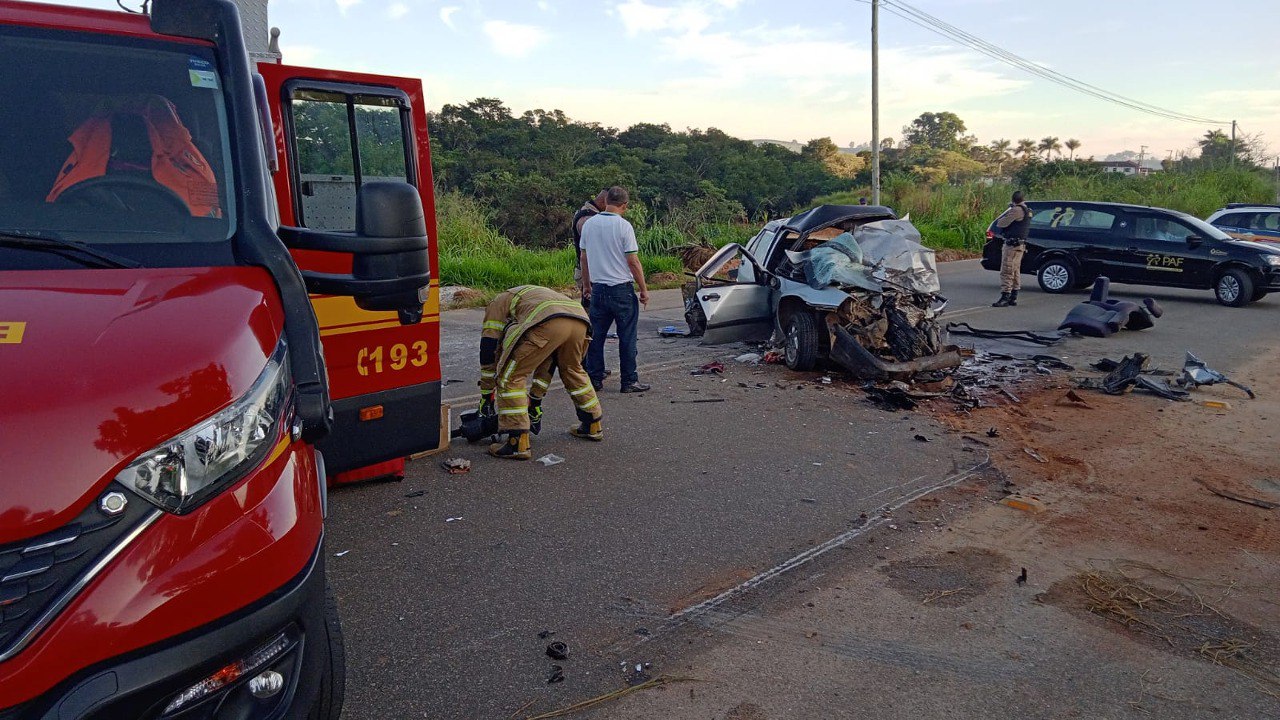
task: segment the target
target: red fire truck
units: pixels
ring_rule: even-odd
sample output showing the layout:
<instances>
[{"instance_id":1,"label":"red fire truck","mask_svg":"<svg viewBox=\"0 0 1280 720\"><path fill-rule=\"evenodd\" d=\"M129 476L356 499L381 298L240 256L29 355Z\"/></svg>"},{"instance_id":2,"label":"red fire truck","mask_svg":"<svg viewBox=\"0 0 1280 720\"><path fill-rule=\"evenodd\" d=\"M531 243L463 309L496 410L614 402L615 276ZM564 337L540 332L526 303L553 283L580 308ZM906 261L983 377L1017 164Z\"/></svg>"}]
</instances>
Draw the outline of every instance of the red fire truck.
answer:
<instances>
[{"instance_id":1,"label":"red fire truck","mask_svg":"<svg viewBox=\"0 0 1280 720\"><path fill-rule=\"evenodd\" d=\"M0 718L337 718L342 706L343 660L337 615L325 583L324 523L327 479L394 473L405 455L438 446L441 426L438 302L429 156L422 88L415 80L296 68L250 59L237 7L227 0L155 0L148 15L0 1L0 361Z\"/></svg>"}]
</instances>

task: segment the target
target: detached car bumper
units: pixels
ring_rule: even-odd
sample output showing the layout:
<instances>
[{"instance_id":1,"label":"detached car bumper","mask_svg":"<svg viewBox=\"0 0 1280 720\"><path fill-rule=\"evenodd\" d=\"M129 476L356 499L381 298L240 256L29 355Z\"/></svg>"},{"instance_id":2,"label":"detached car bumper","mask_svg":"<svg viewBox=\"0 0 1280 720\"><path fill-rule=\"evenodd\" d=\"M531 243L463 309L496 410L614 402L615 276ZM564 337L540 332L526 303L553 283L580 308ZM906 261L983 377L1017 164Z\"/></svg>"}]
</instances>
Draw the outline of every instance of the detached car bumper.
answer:
<instances>
[{"instance_id":1,"label":"detached car bumper","mask_svg":"<svg viewBox=\"0 0 1280 720\"><path fill-rule=\"evenodd\" d=\"M318 546L306 568L291 582L246 611L165 642L100 664L77 675L41 696L18 707L0 711L0 720L45 720L125 718L180 718L184 720L272 720L305 716L318 697L330 664L322 546ZM165 715L165 708L183 691L284 636L270 659L220 689L174 713ZM251 679L269 671L281 674L284 683L278 691L266 697L255 697L248 687Z\"/></svg>"}]
</instances>

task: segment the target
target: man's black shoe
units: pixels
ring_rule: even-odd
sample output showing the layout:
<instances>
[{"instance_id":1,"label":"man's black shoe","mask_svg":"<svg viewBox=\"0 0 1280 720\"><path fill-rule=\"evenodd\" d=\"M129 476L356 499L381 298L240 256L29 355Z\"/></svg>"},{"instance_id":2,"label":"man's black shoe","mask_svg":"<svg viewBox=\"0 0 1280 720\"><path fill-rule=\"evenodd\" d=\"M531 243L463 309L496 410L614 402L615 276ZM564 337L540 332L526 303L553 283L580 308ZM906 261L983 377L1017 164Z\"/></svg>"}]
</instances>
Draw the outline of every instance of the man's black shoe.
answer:
<instances>
[{"instance_id":1,"label":"man's black shoe","mask_svg":"<svg viewBox=\"0 0 1280 720\"><path fill-rule=\"evenodd\" d=\"M592 385L594 390L598 392L603 389L603 381L592 380Z\"/></svg>"},{"instance_id":2,"label":"man's black shoe","mask_svg":"<svg viewBox=\"0 0 1280 720\"><path fill-rule=\"evenodd\" d=\"M643 383L637 382L631 384L622 386L620 392L625 393L642 393L651 390L651 385Z\"/></svg>"}]
</instances>

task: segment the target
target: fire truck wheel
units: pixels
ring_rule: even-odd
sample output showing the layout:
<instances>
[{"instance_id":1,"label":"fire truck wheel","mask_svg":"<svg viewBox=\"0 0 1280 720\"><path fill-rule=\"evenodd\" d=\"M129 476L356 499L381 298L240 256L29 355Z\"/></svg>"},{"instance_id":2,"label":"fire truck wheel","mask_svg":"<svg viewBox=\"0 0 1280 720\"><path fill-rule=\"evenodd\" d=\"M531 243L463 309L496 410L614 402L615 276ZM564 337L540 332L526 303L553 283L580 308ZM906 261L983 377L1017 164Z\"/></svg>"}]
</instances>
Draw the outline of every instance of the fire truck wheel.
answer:
<instances>
[{"instance_id":1,"label":"fire truck wheel","mask_svg":"<svg viewBox=\"0 0 1280 720\"><path fill-rule=\"evenodd\" d=\"M338 720L343 707L345 683L345 652L344 643L337 606L331 588L326 584L325 601L325 632L328 648L328 666L325 674L322 678L320 691L315 704L308 716L308 720Z\"/></svg>"}]
</instances>

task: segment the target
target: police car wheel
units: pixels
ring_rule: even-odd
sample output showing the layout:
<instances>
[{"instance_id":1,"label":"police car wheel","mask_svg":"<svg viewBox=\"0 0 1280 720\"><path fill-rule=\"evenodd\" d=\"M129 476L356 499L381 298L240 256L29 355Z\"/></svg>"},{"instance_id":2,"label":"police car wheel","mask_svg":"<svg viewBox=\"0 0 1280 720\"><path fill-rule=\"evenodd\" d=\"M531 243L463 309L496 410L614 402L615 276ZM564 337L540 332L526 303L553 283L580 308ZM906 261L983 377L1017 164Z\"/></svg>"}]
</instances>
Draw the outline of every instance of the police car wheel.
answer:
<instances>
[{"instance_id":1,"label":"police car wheel","mask_svg":"<svg viewBox=\"0 0 1280 720\"><path fill-rule=\"evenodd\" d=\"M1076 273L1074 267L1066 260L1055 258L1048 260L1041 264L1037 272L1037 278L1040 286L1045 292L1056 294L1066 292L1076 287Z\"/></svg>"},{"instance_id":2,"label":"police car wheel","mask_svg":"<svg viewBox=\"0 0 1280 720\"><path fill-rule=\"evenodd\" d=\"M1237 268L1229 269L1220 276L1215 285L1215 295L1221 304L1231 307L1240 307L1249 303L1254 298L1254 282L1247 272Z\"/></svg>"}]
</instances>

